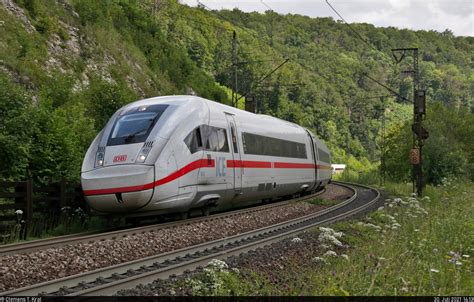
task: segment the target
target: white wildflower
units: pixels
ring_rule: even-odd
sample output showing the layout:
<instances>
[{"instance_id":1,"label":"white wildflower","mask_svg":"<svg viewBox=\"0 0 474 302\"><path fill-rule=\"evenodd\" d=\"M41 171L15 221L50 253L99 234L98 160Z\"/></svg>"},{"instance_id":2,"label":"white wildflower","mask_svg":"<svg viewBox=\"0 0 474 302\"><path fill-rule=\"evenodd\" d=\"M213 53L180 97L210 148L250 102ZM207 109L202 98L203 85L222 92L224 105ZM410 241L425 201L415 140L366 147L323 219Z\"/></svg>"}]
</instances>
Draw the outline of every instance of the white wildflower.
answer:
<instances>
[{"instance_id":1,"label":"white wildflower","mask_svg":"<svg viewBox=\"0 0 474 302\"><path fill-rule=\"evenodd\" d=\"M231 269L234 273L239 274L240 272L238 268L233 268Z\"/></svg>"},{"instance_id":2,"label":"white wildflower","mask_svg":"<svg viewBox=\"0 0 474 302\"><path fill-rule=\"evenodd\" d=\"M221 260L217 259L212 259L207 265L206 267L212 270L217 271L224 271L228 269L228 267L227 263Z\"/></svg>"},{"instance_id":3,"label":"white wildflower","mask_svg":"<svg viewBox=\"0 0 474 302\"><path fill-rule=\"evenodd\" d=\"M318 240L324 244L331 244L337 246L342 246L343 244L336 238L339 238L343 236L343 232L336 232L332 229L330 228L321 227L318 229L322 232L319 235Z\"/></svg>"},{"instance_id":4,"label":"white wildflower","mask_svg":"<svg viewBox=\"0 0 474 302\"><path fill-rule=\"evenodd\" d=\"M399 228L400 227L402 226L400 224L396 222L397 223L392 224L392 228L395 227Z\"/></svg>"},{"instance_id":5,"label":"white wildflower","mask_svg":"<svg viewBox=\"0 0 474 302\"><path fill-rule=\"evenodd\" d=\"M349 256L345 254L342 254L341 257L346 260L349 261Z\"/></svg>"},{"instance_id":6,"label":"white wildflower","mask_svg":"<svg viewBox=\"0 0 474 302\"><path fill-rule=\"evenodd\" d=\"M16 210L15 213L17 215L22 215L23 213L23 211L19 209L20 210Z\"/></svg>"},{"instance_id":7,"label":"white wildflower","mask_svg":"<svg viewBox=\"0 0 474 302\"><path fill-rule=\"evenodd\" d=\"M293 243L299 243L303 241L301 238L297 237L294 238L290 241Z\"/></svg>"},{"instance_id":8,"label":"white wildflower","mask_svg":"<svg viewBox=\"0 0 474 302\"><path fill-rule=\"evenodd\" d=\"M323 256L328 257L337 257L337 253L331 250L327 251L327 252L323 254Z\"/></svg>"},{"instance_id":9,"label":"white wildflower","mask_svg":"<svg viewBox=\"0 0 474 302\"><path fill-rule=\"evenodd\" d=\"M439 273L439 270L437 269L431 268L430 271L435 273Z\"/></svg>"},{"instance_id":10,"label":"white wildflower","mask_svg":"<svg viewBox=\"0 0 474 302\"><path fill-rule=\"evenodd\" d=\"M466 258L470 258L470 255L466 254L463 254L462 257Z\"/></svg>"},{"instance_id":11,"label":"white wildflower","mask_svg":"<svg viewBox=\"0 0 474 302\"><path fill-rule=\"evenodd\" d=\"M382 206L378 208L377 211L383 211L384 209L384 207Z\"/></svg>"},{"instance_id":12,"label":"white wildflower","mask_svg":"<svg viewBox=\"0 0 474 302\"><path fill-rule=\"evenodd\" d=\"M344 235L343 232L336 232L334 229L330 228L320 227L319 230L324 233L327 233L335 237L340 238Z\"/></svg>"},{"instance_id":13,"label":"white wildflower","mask_svg":"<svg viewBox=\"0 0 474 302\"><path fill-rule=\"evenodd\" d=\"M437 247L436 249L435 247L433 250L434 253L437 253L438 251Z\"/></svg>"},{"instance_id":14,"label":"white wildflower","mask_svg":"<svg viewBox=\"0 0 474 302\"><path fill-rule=\"evenodd\" d=\"M327 263L327 262L324 258L320 257L314 257L312 260L317 263Z\"/></svg>"},{"instance_id":15,"label":"white wildflower","mask_svg":"<svg viewBox=\"0 0 474 302\"><path fill-rule=\"evenodd\" d=\"M411 193L411 197L417 197L417 194L415 193Z\"/></svg>"},{"instance_id":16,"label":"white wildflower","mask_svg":"<svg viewBox=\"0 0 474 302\"><path fill-rule=\"evenodd\" d=\"M463 264L459 261L457 261L456 260L455 265L461 266Z\"/></svg>"}]
</instances>

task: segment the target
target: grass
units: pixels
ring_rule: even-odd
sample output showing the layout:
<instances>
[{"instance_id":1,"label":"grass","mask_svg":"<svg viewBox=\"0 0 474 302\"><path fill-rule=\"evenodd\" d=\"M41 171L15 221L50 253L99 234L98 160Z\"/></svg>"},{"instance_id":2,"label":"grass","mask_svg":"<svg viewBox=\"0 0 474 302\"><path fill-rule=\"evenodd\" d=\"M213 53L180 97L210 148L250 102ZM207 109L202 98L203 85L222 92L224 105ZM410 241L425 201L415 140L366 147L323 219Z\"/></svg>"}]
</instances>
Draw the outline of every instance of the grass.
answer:
<instances>
[{"instance_id":1,"label":"grass","mask_svg":"<svg viewBox=\"0 0 474 302\"><path fill-rule=\"evenodd\" d=\"M286 259L287 268L280 277L285 284L271 282L266 272L246 269L239 274L232 271L218 273L210 279L208 274L202 274L195 277L202 282L188 281L187 285L199 284L199 288L194 288L193 294L218 295L269 295L442 295L472 295L474 291L473 265L474 251L474 183L453 185L448 187L427 187L425 199L418 200L399 193L403 198L394 202L394 197L386 201L386 205L360 221L348 221L335 224L331 227L346 234L339 240L351 247L343 252L348 255L348 260L341 257L326 258L327 263L298 263L299 259ZM411 191L411 186L406 184L387 184L386 191L407 193ZM322 257L322 251L307 251L315 256ZM201 283L213 282L204 288Z\"/></svg>"}]
</instances>

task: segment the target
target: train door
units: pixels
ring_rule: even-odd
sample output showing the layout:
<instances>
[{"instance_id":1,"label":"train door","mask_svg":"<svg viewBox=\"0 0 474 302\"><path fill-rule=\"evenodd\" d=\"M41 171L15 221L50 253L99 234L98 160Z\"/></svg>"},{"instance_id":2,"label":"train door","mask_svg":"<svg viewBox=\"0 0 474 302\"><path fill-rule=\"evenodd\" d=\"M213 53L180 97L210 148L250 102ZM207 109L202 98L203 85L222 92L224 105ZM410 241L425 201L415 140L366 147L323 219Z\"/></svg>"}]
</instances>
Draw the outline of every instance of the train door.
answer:
<instances>
[{"instance_id":1,"label":"train door","mask_svg":"<svg viewBox=\"0 0 474 302\"><path fill-rule=\"evenodd\" d=\"M317 150L315 142L315 140L312 134L307 130L308 135L310 139L311 151L313 152L311 152L314 164L314 184L312 188L310 188L310 192L311 191L317 188L318 184L318 174L317 155Z\"/></svg>"},{"instance_id":2,"label":"train door","mask_svg":"<svg viewBox=\"0 0 474 302\"><path fill-rule=\"evenodd\" d=\"M242 176L243 170L241 158L241 154L239 151L238 144L239 146L236 124L235 119L233 114L225 113L231 140L231 145L230 147L232 156L232 160L227 164L228 168L233 168L234 182L234 191L236 195L240 194L242 189Z\"/></svg>"}]
</instances>

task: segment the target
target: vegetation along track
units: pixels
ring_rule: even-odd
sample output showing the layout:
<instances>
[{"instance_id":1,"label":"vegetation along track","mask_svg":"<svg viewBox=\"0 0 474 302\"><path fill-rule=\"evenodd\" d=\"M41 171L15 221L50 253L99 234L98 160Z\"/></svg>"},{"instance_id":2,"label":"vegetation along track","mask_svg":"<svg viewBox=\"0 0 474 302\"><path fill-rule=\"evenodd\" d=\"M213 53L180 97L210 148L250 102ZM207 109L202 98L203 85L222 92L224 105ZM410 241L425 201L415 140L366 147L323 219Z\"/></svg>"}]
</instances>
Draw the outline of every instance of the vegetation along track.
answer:
<instances>
[{"instance_id":1,"label":"vegetation along track","mask_svg":"<svg viewBox=\"0 0 474 302\"><path fill-rule=\"evenodd\" d=\"M319 225L331 223L348 217L354 214L362 212L377 202L380 198L380 192L372 188L360 185L338 183L338 185L349 187L355 192L352 197L336 205L318 212L263 228L174 251L96 270L5 292L2 295L19 295L24 296L41 294L56 295L111 295L122 289L134 287L139 284L148 283L159 278L165 278L204 266L212 259L223 259L263 247L288 237L293 236L309 228Z\"/></svg>"},{"instance_id":2,"label":"vegetation along track","mask_svg":"<svg viewBox=\"0 0 474 302\"><path fill-rule=\"evenodd\" d=\"M118 230L98 231L74 234L17 243L0 246L0 257L8 255L33 252L38 250L69 245L84 242L91 242L111 239L115 239L130 236L141 233L152 232L167 228L177 227L181 225L206 220L210 220L223 219L244 213L250 213L284 205L290 202L301 201L313 198L325 192L325 189L317 193L290 200L286 200L265 205L251 207L237 210L214 214L208 216L198 217L190 219L130 228Z\"/></svg>"}]
</instances>

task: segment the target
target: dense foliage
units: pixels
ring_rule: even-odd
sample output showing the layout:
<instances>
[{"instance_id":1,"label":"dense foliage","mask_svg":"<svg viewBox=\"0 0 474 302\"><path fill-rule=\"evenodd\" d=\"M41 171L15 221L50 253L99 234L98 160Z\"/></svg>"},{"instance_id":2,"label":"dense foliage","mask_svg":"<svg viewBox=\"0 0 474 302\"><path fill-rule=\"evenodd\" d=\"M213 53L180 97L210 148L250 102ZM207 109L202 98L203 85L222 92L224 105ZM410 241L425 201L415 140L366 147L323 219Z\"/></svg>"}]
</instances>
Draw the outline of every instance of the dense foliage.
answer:
<instances>
[{"instance_id":1,"label":"dense foliage","mask_svg":"<svg viewBox=\"0 0 474 302\"><path fill-rule=\"evenodd\" d=\"M311 129L331 147L335 162L346 163L354 171L366 171L376 168L380 157L381 121L387 120L388 164L392 178L409 179L408 150L411 145L410 122L412 106L403 99L411 99L412 91L411 78L400 78L400 71L407 69L411 63L409 56L399 65L394 64L390 52L394 47L420 47L421 85L427 89L430 110L426 122L431 133L425 148L427 157L425 168L431 182L438 183L443 177L473 175L472 120L474 81L471 59L474 42L473 37L456 37L448 30L443 33L380 28L367 24L357 24L353 27L370 41L372 46L361 41L346 25L328 18L312 18L296 15L281 15L268 11L264 14L242 12L238 10L214 12L182 5L173 0L109 0L105 1L83 0L62 1L50 0L17 0L11 5L19 5L20 10L0 5L0 127L0 178L25 178L31 175L38 178L62 175L74 180L78 179L81 159L89 143L117 108L136 99L158 95L195 93L201 96L229 104L232 75L232 30L237 32L238 93L256 100L258 111L292 121ZM403 97L379 97L390 93L369 79L368 75L392 87ZM257 82L287 58L291 60L261 82Z\"/></svg>"}]
</instances>

